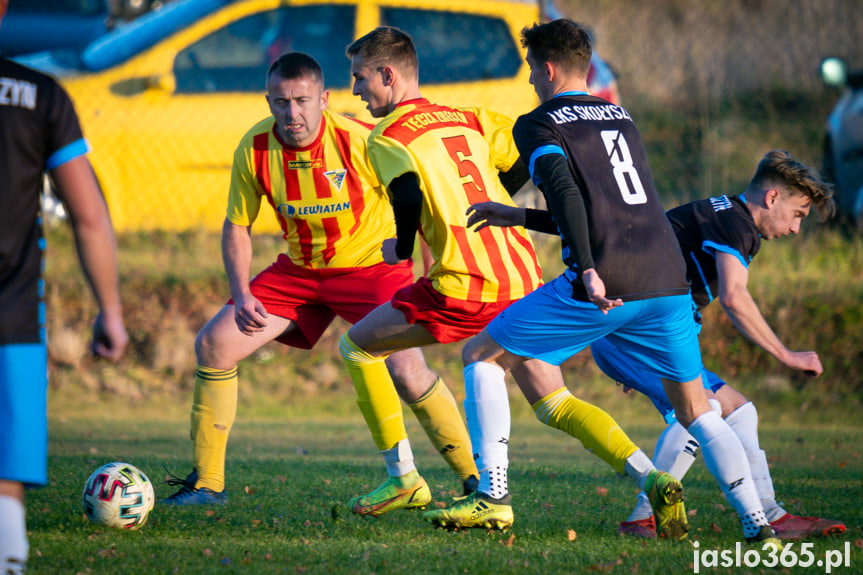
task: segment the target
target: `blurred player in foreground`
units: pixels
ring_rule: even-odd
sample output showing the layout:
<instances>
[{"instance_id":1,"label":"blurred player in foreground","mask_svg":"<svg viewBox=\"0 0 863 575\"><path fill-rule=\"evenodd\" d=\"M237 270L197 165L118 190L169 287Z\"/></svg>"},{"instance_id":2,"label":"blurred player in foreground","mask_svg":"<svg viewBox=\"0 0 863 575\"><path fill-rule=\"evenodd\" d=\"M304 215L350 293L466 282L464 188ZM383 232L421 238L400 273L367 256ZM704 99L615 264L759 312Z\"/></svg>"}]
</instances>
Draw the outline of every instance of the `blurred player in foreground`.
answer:
<instances>
[{"instance_id":1,"label":"blurred player in foreground","mask_svg":"<svg viewBox=\"0 0 863 575\"><path fill-rule=\"evenodd\" d=\"M116 241L108 209L86 154L88 150L71 100L54 79L0 57L0 175L0 345L0 574L24 574L28 554L24 502L25 488L47 484L47 356L43 294L42 265L43 240L40 213L40 200L43 174L48 171L70 218L82 267L100 309L93 328L92 353L113 360L120 359L129 340L124 327L118 286ZM9 0L0 0L0 22L5 14Z\"/></svg>"}]
</instances>

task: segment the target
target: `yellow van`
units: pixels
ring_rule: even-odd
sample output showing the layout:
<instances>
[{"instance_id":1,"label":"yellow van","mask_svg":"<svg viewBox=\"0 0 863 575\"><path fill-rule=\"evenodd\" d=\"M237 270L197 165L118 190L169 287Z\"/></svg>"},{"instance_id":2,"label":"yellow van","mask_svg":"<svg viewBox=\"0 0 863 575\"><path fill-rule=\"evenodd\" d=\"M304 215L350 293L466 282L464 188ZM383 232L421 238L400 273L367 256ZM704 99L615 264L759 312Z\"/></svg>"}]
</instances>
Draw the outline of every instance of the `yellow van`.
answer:
<instances>
[{"instance_id":1,"label":"yellow van","mask_svg":"<svg viewBox=\"0 0 863 575\"><path fill-rule=\"evenodd\" d=\"M519 30L539 19L538 4L493 0L341 0L175 0L87 46L81 53L43 55L40 62L27 62L57 75L73 98L92 149L91 157L118 230L149 230L220 229L224 217L233 151L245 131L269 113L264 96L266 68L280 53L290 49L308 52L321 63L330 94L330 109L372 122L359 98L352 95L346 45L378 25L393 25L411 33L418 47L423 95L433 101L455 106L480 106L516 117L537 105L519 39ZM264 216L256 225L256 231L278 231L274 217Z\"/></svg>"}]
</instances>

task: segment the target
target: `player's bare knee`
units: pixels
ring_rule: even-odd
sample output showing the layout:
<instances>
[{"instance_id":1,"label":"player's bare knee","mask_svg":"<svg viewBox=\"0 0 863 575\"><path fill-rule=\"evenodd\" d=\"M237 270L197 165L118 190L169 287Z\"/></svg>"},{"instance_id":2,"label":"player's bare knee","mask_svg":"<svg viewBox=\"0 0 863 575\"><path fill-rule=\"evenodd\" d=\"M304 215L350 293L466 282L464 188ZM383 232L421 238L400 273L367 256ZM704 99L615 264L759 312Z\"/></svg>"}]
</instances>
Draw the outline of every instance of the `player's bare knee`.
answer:
<instances>
[{"instance_id":1,"label":"player's bare knee","mask_svg":"<svg viewBox=\"0 0 863 575\"><path fill-rule=\"evenodd\" d=\"M226 363L231 364L235 363L225 358L222 352L222 346L217 332L211 328L211 324L207 324L198 333L195 340L195 352L198 365L217 368Z\"/></svg>"},{"instance_id":2,"label":"player's bare knee","mask_svg":"<svg viewBox=\"0 0 863 575\"><path fill-rule=\"evenodd\" d=\"M406 401L413 401L425 394L434 382L437 376L428 367L420 349L413 348L392 354L385 359L387 367L399 396Z\"/></svg>"},{"instance_id":3,"label":"player's bare knee","mask_svg":"<svg viewBox=\"0 0 863 575\"><path fill-rule=\"evenodd\" d=\"M466 342L462 349L462 360L464 365L466 366L482 360L482 354L483 348L482 343L478 336L473 338L472 338Z\"/></svg>"}]
</instances>

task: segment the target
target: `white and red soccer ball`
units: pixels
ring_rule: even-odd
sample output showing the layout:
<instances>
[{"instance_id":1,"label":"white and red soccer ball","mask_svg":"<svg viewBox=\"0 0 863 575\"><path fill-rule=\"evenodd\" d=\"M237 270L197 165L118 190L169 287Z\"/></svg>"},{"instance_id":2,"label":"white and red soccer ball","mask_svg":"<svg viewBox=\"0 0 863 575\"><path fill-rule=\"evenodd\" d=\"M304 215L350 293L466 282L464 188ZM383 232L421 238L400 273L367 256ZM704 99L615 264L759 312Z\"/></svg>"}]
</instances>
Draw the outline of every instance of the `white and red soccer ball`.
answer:
<instances>
[{"instance_id":1,"label":"white and red soccer ball","mask_svg":"<svg viewBox=\"0 0 863 575\"><path fill-rule=\"evenodd\" d=\"M145 524L154 506L155 496L152 484L147 476L135 466L121 462L114 462L102 466L92 473L85 484L82 497L85 514L91 522L99 525L132 530L137 529Z\"/></svg>"}]
</instances>

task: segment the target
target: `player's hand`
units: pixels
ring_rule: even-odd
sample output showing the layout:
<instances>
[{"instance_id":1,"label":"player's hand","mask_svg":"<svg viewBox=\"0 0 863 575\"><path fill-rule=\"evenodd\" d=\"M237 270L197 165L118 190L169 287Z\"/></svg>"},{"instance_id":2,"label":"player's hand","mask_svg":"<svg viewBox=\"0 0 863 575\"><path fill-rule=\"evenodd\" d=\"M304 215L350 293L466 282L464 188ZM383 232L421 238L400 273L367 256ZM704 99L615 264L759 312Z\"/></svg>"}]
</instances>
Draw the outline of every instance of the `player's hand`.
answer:
<instances>
[{"instance_id":1,"label":"player's hand","mask_svg":"<svg viewBox=\"0 0 863 575\"><path fill-rule=\"evenodd\" d=\"M803 352L791 352L785 363L788 367L802 371L807 375L814 378L819 377L823 372L823 368L817 353L813 351L807 351Z\"/></svg>"},{"instance_id":2,"label":"player's hand","mask_svg":"<svg viewBox=\"0 0 863 575\"><path fill-rule=\"evenodd\" d=\"M610 309L624 305L621 299L610 300L606 296L606 289L603 281L594 268L583 271L582 277L589 299L595 305L606 315Z\"/></svg>"},{"instance_id":3,"label":"player's hand","mask_svg":"<svg viewBox=\"0 0 863 575\"><path fill-rule=\"evenodd\" d=\"M123 354L129 340L123 321L121 316L113 317L107 317L100 312L95 321L93 328L93 340L91 346L91 351L95 356L104 358L113 361L117 361Z\"/></svg>"},{"instance_id":4,"label":"player's hand","mask_svg":"<svg viewBox=\"0 0 863 575\"><path fill-rule=\"evenodd\" d=\"M489 226L505 227L516 226L523 226L525 222L525 210L515 207L495 202L482 202L471 205L467 210L465 214L469 216L467 222L468 228L478 224L474 231L478 231Z\"/></svg>"},{"instance_id":5,"label":"player's hand","mask_svg":"<svg viewBox=\"0 0 863 575\"><path fill-rule=\"evenodd\" d=\"M386 238L382 244L381 249L383 261L389 265L396 265L404 261L397 256L396 252L397 238Z\"/></svg>"},{"instance_id":6,"label":"player's hand","mask_svg":"<svg viewBox=\"0 0 863 575\"><path fill-rule=\"evenodd\" d=\"M263 304L256 298L250 294L238 298L234 298L235 316L235 321L241 333L251 336L264 330L267 324L268 314Z\"/></svg>"}]
</instances>

